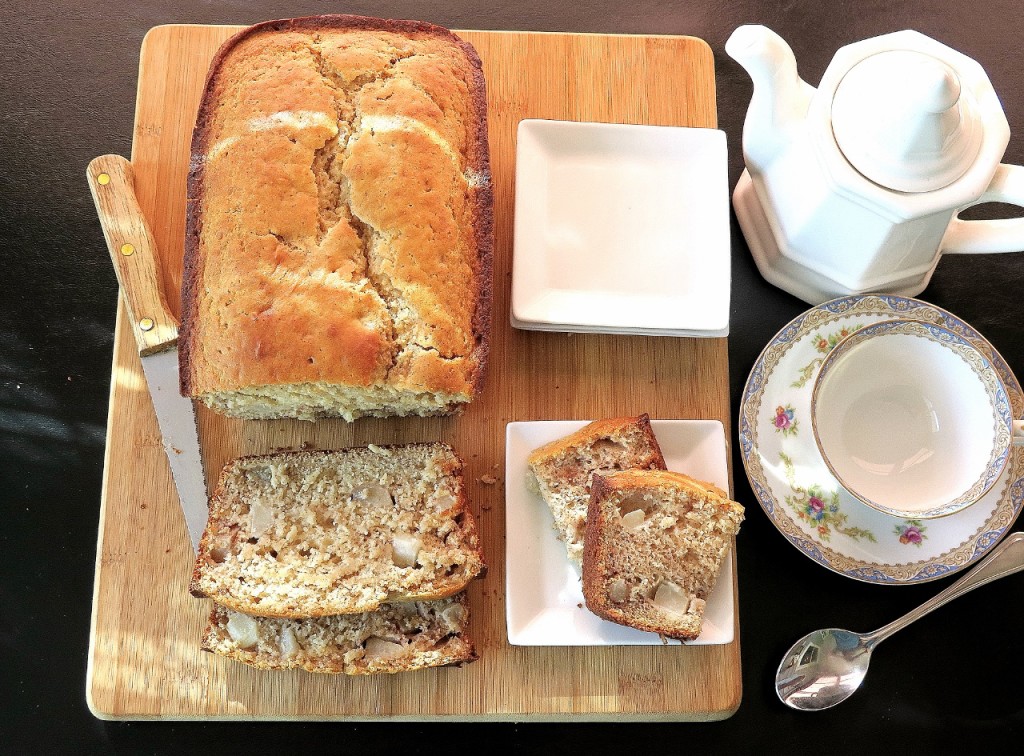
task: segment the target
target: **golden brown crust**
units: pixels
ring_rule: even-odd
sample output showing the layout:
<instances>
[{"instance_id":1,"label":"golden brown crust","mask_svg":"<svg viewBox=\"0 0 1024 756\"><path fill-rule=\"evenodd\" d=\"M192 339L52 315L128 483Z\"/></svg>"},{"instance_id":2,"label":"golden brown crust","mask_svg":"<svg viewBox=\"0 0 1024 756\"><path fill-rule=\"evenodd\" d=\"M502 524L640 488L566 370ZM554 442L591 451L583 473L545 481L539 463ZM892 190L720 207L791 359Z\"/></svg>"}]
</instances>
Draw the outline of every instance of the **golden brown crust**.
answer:
<instances>
[{"instance_id":1,"label":"golden brown crust","mask_svg":"<svg viewBox=\"0 0 1024 756\"><path fill-rule=\"evenodd\" d=\"M574 432L535 449L528 456L527 461L529 466L537 466L549 463L570 450L588 446L595 441L614 435L622 435L628 427L634 426L638 432L649 440L650 460L647 466L662 469L666 466L662 452L651 427L649 414L643 413L637 416L631 416L608 418L594 421Z\"/></svg>"},{"instance_id":2,"label":"golden brown crust","mask_svg":"<svg viewBox=\"0 0 1024 756\"><path fill-rule=\"evenodd\" d=\"M599 477L602 496L607 496L608 492L619 490L625 490L645 486L660 486L681 489L698 496L709 496L716 499L719 506L725 509L732 509L739 507L740 513L744 509L736 502L730 500L727 493L715 484L701 480L677 471L660 470L629 469L614 474L595 477L595 488Z\"/></svg>"},{"instance_id":3,"label":"golden brown crust","mask_svg":"<svg viewBox=\"0 0 1024 756\"><path fill-rule=\"evenodd\" d=\"M244 30L223 44L210 69L193 136L189 183L180 349L182 393L201 398L264 387L295 386L314 393L324 385L358 389L390 386L415 400L416 393L435 392L443 404L422 407L423 415L451 411L481 391L487 359L491 312L493 217L487 138L486 93L480 60L473 48L444 28L419 22L334 15L265 22ZM386 396L380 409L332 410L333 396L313 409L281 410L281 416L389 414ZM216 409L246 417L245 412L209 402Z\"/></svg>"}]
</instances>

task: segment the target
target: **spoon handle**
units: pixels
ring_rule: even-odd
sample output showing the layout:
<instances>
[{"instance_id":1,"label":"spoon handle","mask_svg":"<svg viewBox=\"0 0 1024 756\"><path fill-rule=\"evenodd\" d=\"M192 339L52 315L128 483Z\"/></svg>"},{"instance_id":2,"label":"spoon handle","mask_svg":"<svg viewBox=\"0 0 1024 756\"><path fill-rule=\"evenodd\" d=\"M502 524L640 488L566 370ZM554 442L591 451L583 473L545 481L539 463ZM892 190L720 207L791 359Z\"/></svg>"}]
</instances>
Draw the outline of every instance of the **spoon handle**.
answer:
<instances>
[{"instance_id":1,"label":"spoon handle","mask_svg":"<svg viewBox=\"0 0 1024 756\"><path fill-rule=\"evenodd\" d=\"M1014 532L994 548L974 569L928 601L898 619L879 629L864 636L864 643L871 647L930 612L956 598L976 588L1024 569L1024 532Z\"/></svg>"}]
</instances>

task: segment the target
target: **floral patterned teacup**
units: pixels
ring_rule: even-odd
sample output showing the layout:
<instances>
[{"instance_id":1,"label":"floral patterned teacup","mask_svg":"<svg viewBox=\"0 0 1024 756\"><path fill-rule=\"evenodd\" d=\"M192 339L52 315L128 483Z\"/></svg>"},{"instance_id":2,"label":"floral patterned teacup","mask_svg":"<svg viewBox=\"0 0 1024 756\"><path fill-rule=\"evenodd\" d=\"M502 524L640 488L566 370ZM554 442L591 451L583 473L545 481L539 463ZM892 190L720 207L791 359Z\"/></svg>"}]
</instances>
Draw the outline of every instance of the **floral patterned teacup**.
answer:
<instances>
[{"instance_id":1,"label":"floral patterned teacup","mask_svg":"<svg viewBox=\"0 0 1024 756\"><path fill-rule=\"evenodd\" d=\"M823 361L814 386L811 401L811 422L814 438L829 470L849 493L875 509L897 517L920 520L948 515L970 506L990 489L1007 463L1011 444L1024 444L1024 425L1013 417L1006 391L989 359L969 342L943 327L911 320L891 320L867 326L840 340Z\"/></svg>"}]
</instances>

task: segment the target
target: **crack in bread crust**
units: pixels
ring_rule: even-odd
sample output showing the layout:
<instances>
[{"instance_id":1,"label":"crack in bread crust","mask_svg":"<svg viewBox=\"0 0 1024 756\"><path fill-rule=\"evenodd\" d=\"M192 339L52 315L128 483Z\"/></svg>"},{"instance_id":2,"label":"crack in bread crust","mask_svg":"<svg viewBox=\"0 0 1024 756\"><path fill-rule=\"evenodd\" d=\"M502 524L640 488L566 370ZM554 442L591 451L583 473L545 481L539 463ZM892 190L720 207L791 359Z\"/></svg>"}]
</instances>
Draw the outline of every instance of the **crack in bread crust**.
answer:
<instances>
[{"instance_id":1,"label":"crack in bread crust","mask_svg":"<svg viewBox=\"0 0 1024 756\"><path fill-rule=\"evenodd\" d=\"M344 160L351 154L350 145L354 136L359 133L361 116L357 105L359 93L367 86L381 81L393 75L394 64L412 54L395 52L391 60L391 67L383 71L361 75L347 84L324 58L321 36L317 33L308 45L323 83L334 92L338 123L338 134L315 153L312 169L317 184L319 199L319 231L316 243L321 244L327 231L337 223L346 222L358 238L364 264L361 272L387 309L390 319L386 326L386 340L392 344L390 363L385 372L385 382L395 364L399 347L396 343L395 315L397 307L398 293L385 278L375 273L372 258L373 246L378 236L378 230L357 216L352 207L350 178L343 171Z\"/></svg>"},{"instance_id":2,"label":"crack in bread crust","mask_svg":"<svg viewBox=\"0 0 1024 756\"><path fill-rule=\"evenodd\" d=\"M327 231L335 224L346 221L360 240L363 258L365 262L364 275L391 315L389 339L395 346L387 372L388 377L396 366L399 352L417 350L434 353L443 361L457 360L461 355L443 352L435 346L418 343L397 327L401 312L409 306L400 290L376 265L376 246L385 242L379 230L358 215L352 206L350 179L341 167L352 154L352 144L368 130L372 137L376 132L374 125L382 122L386 128L396 123L408 130L424 131L462 171L462 167L451 146L419 121L399 116L388 119L370 116L370 125L364 126L364 117L358 102L364 89L392 78L399 62L414 57L417 53L394 50L388 67L381 71L360 75L348 83L325 59L320 36L316 34L308 46L324 84L334 91L338 122L338 134L314 153L313 171L320 197L320 230L316 243L321 243ZM432 101L431 93L414 81L415 88ZM472 183L473 177L467 176L467 186Z\"/></svg>"}]
</instances>

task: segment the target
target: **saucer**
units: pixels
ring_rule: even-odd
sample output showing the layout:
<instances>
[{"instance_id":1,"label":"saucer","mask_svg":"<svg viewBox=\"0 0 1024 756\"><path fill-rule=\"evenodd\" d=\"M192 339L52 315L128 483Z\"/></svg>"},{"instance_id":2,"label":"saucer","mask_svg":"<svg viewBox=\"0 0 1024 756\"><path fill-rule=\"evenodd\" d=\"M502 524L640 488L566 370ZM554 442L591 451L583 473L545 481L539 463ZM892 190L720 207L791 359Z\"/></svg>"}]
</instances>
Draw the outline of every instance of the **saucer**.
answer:
<instances>
[{"instance_id":1,"label":"saucer","mask_svg":"<svg viewBox=\"0 0 1024 756\"><path fill-rule=\"evenodd\" d=\"M1014 447L1009 463L987 494L967 509L945 517L928 520L901 519L874 510L847 493L831 475L816 446L810 426L811 396L815 376L824 358L841 338L867 325L893 319L911 319L938 325L966 339L991 359L1004 385L1016 418L1024 411L1024 394L1015 376L995 349L968 324L944 310L917 299L885 295L839 297L808 310L784 327L767 345L755 363L743 391L739 419L740 453L752 488L766 514L786 539L811 559L836 572L864 582L887 584L914 584L944 577L972 565L1005 535L1024 503L1024 448Z\"/></svg>"},{"instance_id":2,"label":"saucer","mask_svg":"<svg viewBox=\"0 0 1024 756\"><path fill-rule=\"evenodd\" d=\"M728 335L730 300L730 237L726 139L723 131L717 129L524 119L518 126L517 138L514 233L510 322L519 329L615 334L719 337Z\"/></svg>"},{"instance_id":3,"label":"saucer","mask_svg":"<svg viewBox=\"0 0 1024 756\"><path fill-rule=\"evenodd\" d=\"M562 437L586 425L588 421L524 421L506 425L506 621L509 644L527 646L664 645L661 636L600 619L585 607L579 568L569 561L564 543L558 539L551 513L541 496L527 488L527 457L535 448ZM682 471L727 490L729 483L726 438L722 422L711 420L651 420L651 426L670 470ZM733 642L735 621L733 555L728 553L707 603L700 636L684 645L715 645Z\"/></svg>"}]
</instances>

